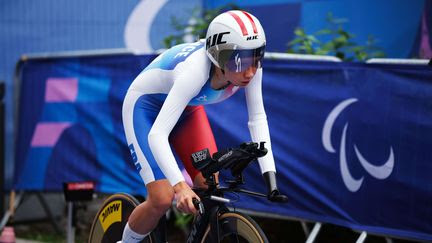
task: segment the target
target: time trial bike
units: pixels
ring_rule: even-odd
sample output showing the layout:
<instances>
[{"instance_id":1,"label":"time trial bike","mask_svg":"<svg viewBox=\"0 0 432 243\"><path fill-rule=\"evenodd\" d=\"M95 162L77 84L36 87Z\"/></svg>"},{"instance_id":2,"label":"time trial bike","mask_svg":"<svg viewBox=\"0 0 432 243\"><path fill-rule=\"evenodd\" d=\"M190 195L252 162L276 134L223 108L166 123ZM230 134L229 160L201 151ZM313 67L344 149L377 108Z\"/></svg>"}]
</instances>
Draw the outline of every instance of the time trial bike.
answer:
<instances>
[{"instance_id":1,"label":"time trial bike","mask_svg":"<svg viewBox=\"0 0 432 243\"><path fill-rule=\"evenodd\" d=\"M260 197L266 197L272 201L281 202L287 202L287 197L278 193L269 195L243 189L242 187L245 183L242 172L249 164L267 153L264 142L259 143L250 142L241 144L238 148L231 148L215 153L211 157L207 148L192 154L193 166L202 172L208 187L204 189L193 189L202 201L194 200L194 204L199 212L194 219L187 239L187 243L234 242L243 242L262 243L269 242L263 231L255 221L247 215L236 211L227 207L233 201L223 195L230 193L242 193ZM123 193L117 193L106 199L93 221L88 243L112 243L121 240L123 229L127 222L129 216L135 207L139 205L139 201L133 196ZM142 241L152 243L167 242L165 232L159 225L151 234ZM227 186L219 186L215 174L222 170L229 170L233 177L225 182Z\"/></svg>"}]
</instances>

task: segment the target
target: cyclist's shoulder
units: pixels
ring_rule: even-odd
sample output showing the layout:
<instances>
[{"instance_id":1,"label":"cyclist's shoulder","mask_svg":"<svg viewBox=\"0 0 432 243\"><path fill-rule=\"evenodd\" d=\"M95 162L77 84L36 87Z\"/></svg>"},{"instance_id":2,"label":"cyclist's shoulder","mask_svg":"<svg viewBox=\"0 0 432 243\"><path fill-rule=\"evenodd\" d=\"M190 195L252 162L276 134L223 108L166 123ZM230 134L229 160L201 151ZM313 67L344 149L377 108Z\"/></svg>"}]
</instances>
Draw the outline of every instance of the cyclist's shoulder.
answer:
<instances>
[{"instance_id":1,"label":"cyclist's shoulder","mask_svg":"<svg viewBox=\"0 0 432 243\"><path fill-rule=\"evenodd\" d=\"M198 50L205 50L205 43L203 40L199 40L199 41L188 43L183 43L173 46L170 48L164 51L165 54L165 52L172 53L176 53L177 55L177 57L186 57Z\"/></svg>"},{"instance_id":2,"label":"cyclist's shoulder","mask_svg":"<svg viewBox=\"0 0 432 243\"><path fill-rule=\"evenodd\" d=\"M179 63L185 63L187 67L189 62L195 69L199 67L194 65L206 64L208 59L205 53L204 42L202 41L198 41L191 43L185 43L174 46L162 52L145 70L153 69L156 68L164 70L173 70L179 67Z\"/></svg>"},{"instance_id":3,"label":"cyclist's shoulder","mask_svg":"<svg viewBox=\"0 0 432 243\"><path fill-rule=\"evenodd\" d=\"M160 56L161 59L166 59L175 62L181 62L186 60L190 60L196 58L202 58L207 56L201 54L205 54L205 48L204 44L206 44L202 41L196 41L198 42L188 43L184 43L176 45L164 51Z\"/></svg>"}]
</instances>

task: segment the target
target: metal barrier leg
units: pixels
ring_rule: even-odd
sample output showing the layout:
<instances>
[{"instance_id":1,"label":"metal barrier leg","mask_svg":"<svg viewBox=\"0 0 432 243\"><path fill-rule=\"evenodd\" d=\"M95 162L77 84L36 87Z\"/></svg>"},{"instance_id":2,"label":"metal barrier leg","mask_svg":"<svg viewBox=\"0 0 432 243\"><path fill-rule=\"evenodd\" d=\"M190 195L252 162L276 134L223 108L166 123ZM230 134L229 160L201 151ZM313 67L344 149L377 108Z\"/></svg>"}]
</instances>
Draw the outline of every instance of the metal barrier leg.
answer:
<instances>
[{"instance_id":1,"label":"metal barrier leg","mask_svg":"<svg viewBox=\"0 0 432 243\"><path fill-rule=\"evenodd\" d=\"M73 224L73 206L74 208L73 202L68 202L68 212L67 229L67 243L74 243L75 241L75 228Z\"/></svg>"},{"instance_id":2,"label":"metal barrier leg","mask_svg":"<svg viewBox=\"0 0 432 243\"><path fill-rule=\"evenodd\" d=\"M7 211L6 212L3 217L0 224L0 230L3 230L4 226L5 227L11 216L13 216L15 210L20 204L24 196L24 192L19 192L17 196L13 199L10 200L12 205L9 206L9 210ZM14 192L11 192L11 199L13 196Z\"/></svg>"},{"instance_id":3,"label":"metal barrier leg","mask_svg":"<svg viewBox=\"0 0 432 243\"><path fill-rule=\"evenodd\" d=\"M306 241L306 243L313 243L319 232L322 225L320 222L316 222L314 226Z\"/></svg>"},{"instance_id":4,"label":"metal barrier leg","mask_svg":"<svg viewBox=\"0 0 432 243\"><path fill-rule=\"evenodd\" d=\"M367 236L367 232L366 231L362 231L362 232L356 242L357 243L363 243L365 240Z\"/></svg>"},{"instance_id":5,"label":"metal barrier leg","mask_svg":"<svg viewBox=\"0 0 432 243\"><path fill-rule=\"evenodd\" d=\"M49 219L50 220L53 227L56 232L56 233L61 234L62 232L63 231L59 228L58 224L54 218L54 217L48 205L41 192L36 192L36 195L39 200L39 201L41 204L41 205Z\"/></svg>"},{"instance_id":6,"label":"metal barrier leg","mask_svg":"<svg viewBox=\"0 0 432 243\"><path fill-rule=\"evenodd\" d=\"M308 237L310 233L310 231L308 227L306 222L304 221L300 221L302 228L306 237Z\"/></svg>"},{"instance_id":7,"label":"metal barrier leg","mask_svg":"<svg viewBox=\"0 0 432 243\"><path fill-rule=\"evenodd\" d=\"M386 243L393 243L393 240L391 238L385 237Z\"/></svg>"}]
</instances>

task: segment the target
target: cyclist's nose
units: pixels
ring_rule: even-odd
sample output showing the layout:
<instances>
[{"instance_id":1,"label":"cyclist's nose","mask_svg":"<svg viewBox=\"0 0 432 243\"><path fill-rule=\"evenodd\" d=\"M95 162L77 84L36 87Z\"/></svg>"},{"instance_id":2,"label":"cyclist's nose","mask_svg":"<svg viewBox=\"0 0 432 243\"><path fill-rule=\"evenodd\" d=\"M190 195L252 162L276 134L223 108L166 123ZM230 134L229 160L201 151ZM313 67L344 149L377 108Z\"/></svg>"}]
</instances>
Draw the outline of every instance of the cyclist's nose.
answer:
<instances>
[{"instance_id":1,"label":"cyclist's nose","mask_svg":"<svg viewBox=\"0 0 432 243\"><path fill-rule=\"evenodd\" d=\"M257 68L252 65L253 66L251 66L247 69L245 70L244 75L245 78L250 79L254 76L257 70Z\"/></svg>"}]
</instances>

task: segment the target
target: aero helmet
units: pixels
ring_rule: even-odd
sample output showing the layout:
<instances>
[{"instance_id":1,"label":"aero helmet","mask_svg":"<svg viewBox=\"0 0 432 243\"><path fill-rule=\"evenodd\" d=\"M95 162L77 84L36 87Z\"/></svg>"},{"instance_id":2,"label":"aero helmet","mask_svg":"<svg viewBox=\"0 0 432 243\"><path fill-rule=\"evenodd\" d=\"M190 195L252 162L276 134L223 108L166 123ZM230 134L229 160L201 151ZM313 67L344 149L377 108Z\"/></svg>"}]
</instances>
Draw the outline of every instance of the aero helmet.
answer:
<instances>
[{"instance_id":1,"label":"aero helmet","mask_svg":"<svg viewBox=\"0 0 432 243\"><path fill-rule=\"evenodd\" d=\"M232 72L241 72L247 69L252 65L258 69L261 65L261 60L264 55L264 53L266 42L264 31L258 19L251 14L244 11L234 10L225 12L219 15L210 23L206 36L206 53L209 58L215 65L223 70L228 70Z\"/></svg>"}]
</instances>

